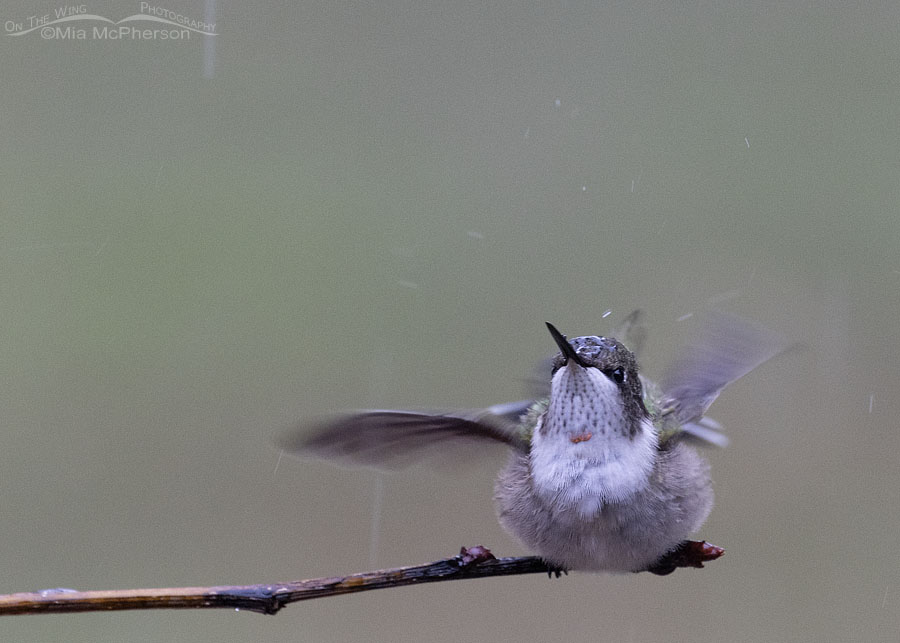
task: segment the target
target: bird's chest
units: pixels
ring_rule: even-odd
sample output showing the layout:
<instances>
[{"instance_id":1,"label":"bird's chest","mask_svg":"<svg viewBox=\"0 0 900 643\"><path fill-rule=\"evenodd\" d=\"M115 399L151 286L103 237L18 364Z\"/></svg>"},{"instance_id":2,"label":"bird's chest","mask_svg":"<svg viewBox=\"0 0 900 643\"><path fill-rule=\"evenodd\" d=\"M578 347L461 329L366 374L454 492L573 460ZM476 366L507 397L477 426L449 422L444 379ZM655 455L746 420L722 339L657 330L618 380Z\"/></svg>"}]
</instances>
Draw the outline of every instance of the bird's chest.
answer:
<instances>
[{"instance_id":1,"label":"bird's chest","mask_svg":"<svg viewBox=\"0 0 900 643\"><path fill-rule=\"evenodd\" d=\"M634 432L623 431L621 415L611 412L599 415L584 412L568 414L562 423L545 416L534 434L530 456L530 471L535 493L561 514L573 513L580 518L596 516L605 504L623 502L647 486L656 450L656 434L649 422L642 422L641 430Z\"/></svg>"}]
</instances>

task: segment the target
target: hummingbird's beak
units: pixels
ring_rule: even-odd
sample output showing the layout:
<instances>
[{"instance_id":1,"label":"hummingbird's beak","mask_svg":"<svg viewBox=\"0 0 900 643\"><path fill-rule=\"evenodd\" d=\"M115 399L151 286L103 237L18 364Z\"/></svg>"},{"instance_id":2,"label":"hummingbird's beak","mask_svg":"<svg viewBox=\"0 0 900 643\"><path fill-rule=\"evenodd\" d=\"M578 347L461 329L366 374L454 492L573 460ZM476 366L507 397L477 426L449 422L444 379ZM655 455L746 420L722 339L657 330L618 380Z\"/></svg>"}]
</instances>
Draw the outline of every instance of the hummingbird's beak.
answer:
<instances>
[{"instance_id":1,"label":"hummingbird's beak","mask_svg":"<svg viewBox=\"0 0 900 643\"><path fill-rule=\"evenodd\" d=\"M552 336L565 359L566 364L570 359L579 366L586 368L587 366L578 355L565 336L558 331L555 326L548 322L545 322Z\"/></svg>"}]
</instances>

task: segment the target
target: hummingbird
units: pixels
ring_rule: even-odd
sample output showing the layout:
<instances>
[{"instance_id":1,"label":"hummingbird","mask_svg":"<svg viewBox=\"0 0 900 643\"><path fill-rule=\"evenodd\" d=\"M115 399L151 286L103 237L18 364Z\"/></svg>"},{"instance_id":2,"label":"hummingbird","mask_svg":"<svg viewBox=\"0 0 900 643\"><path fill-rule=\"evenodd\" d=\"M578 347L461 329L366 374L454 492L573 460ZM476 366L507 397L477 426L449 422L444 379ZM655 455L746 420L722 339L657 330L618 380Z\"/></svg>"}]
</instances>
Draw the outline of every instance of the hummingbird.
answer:
<instances>
[{"instance_id":1,"label":"hummingbird","mask_svg":"<svg viewBox=\"0 0 900 643\"><path fill-rule=\"evenodd\" d=\"M663 575L675 569L669 560L704 523L714 505L709 463L695 447L702 444L724 446L728 443L718 423L703 415L725 387L785 349L784 339L753 323L725 313L710 313L697 339L686 347L657 384L640 374L636 354L644 344L640 310L634 312L622 323L615 337L588 335L568 339L549 322L545 323L557 348L540 394L532 399L497 405L485 409L448 411L369 410L329 420L312 431L294 432L283 444L288 451L311 454L347 464L395 469L435 450L446 456L449 445L464 442L504 444L510 452L506 465L497 478L494 491L495 508L502 527L556 571L574 570L618 573L648 571Z\"/></svg>"}]
</instances>

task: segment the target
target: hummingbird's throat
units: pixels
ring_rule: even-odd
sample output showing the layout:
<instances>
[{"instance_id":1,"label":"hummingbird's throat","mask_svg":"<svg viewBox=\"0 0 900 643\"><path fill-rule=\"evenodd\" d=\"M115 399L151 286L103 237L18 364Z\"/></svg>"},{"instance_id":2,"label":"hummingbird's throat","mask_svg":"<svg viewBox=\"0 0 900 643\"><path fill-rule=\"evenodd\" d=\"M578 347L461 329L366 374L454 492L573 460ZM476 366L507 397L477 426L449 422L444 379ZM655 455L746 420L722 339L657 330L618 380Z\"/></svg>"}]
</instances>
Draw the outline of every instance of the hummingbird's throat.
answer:
<instances>
[{"instance_id":1,"label":"hummingbird's throat","mask_svg":"<svg viewBox=\"0 0 900 643\"><path fill-rule=\"evenodd\" d=\"M563 433L571 439L580 438L573 443L589 441L595 435L610 439L618 436L627 437L634 433L626 413L621 393L617 385L596 368L583 368L576 365L568 365L556 372L551 382L551 395L542 431L547 435L551 433Z\"/></svg>"},{"instance_id":2,"label":"hummingbird's throat","mask_svg":"<svg viewBox=\"0 0 900 643\"><path fill-rule=\"evenodd\" d=\"M597 369L568 366L554 374L549 405L532 439L530 462L536 493L573 510L582 516L595 515L607 503L624 501L646 487L654 464L657 445L657 435L652 423L644 418L630 419L627 415L618 386Z\"/></svg>"}]
</instances>

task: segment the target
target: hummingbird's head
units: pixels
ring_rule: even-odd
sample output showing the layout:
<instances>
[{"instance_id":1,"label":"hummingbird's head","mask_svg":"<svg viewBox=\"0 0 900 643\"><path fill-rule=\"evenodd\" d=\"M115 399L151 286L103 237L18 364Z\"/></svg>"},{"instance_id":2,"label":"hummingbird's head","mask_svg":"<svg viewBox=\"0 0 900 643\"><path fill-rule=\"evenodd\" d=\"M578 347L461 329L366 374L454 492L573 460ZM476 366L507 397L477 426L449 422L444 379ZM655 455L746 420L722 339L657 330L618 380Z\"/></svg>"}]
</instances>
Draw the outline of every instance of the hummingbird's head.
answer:
<instances>
[{"instance_id":1,"label":"hummingbird's head","mask_svg":"<svg viewBox=\"0 0 900 643\"><path fill-rule=\"evenodd\" d=\"M616 339L597 336L583 336L568 340L548 321L547 326L561 352L553 359L550 404L563 416L570 415L596 418L595 424L632 437L640 431L641 421L649 416L643 402L643 391L634 354Z\"/></svg>"}]
</instances>

